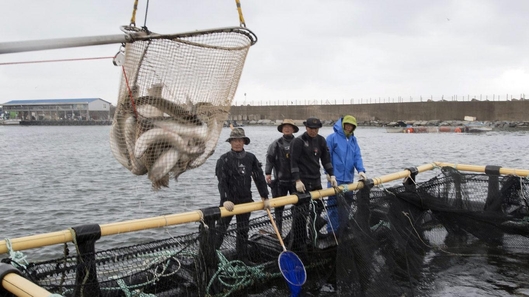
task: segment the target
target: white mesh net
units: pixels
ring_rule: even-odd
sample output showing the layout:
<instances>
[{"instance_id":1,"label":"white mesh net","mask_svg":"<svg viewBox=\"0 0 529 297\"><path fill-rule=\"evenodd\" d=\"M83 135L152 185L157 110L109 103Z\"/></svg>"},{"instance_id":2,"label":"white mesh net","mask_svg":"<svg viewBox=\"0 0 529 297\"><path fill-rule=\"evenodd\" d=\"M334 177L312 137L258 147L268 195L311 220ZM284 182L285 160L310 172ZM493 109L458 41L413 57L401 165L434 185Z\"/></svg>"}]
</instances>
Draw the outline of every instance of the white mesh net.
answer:
<instances>
[{"instance_id":1,"label":"white mesh net","mask_svg":"<svg viewBox=\"0 0 529 297\"><path fill-rule=\"evenodd\" d=\"M168 186L171 177L176 178L185 171L202 165L214 151L224 122L227 118L231 103L235 94L249 48L256 42L256 38L251 31L241 27L237 27L167 36L156 35L150 39L135 41L126 45L119 97L110 137L111 148L114 156L122 165L138 176L147 174L155 190Z\"/></svg>"}]
</instances>

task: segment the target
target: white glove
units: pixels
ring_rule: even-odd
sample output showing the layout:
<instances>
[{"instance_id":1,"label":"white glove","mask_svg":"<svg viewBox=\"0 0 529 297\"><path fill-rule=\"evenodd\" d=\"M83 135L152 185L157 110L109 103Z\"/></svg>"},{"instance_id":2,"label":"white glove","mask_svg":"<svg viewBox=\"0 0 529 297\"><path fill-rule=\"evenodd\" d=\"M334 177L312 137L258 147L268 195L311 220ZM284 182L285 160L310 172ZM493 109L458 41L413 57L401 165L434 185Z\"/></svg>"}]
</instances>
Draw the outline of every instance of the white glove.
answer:
<instances>
[{"instance_id":1,"label":"white glove","mask_svg":"<svg viewBox=\"0 0 529 297\"><path fill-rule=\"evenodd\" d=\"M299 192L304 193L306 190L305 186L301 180L297 180L299 181L296 181L296 188L297 192Z\"/></svg>"},{"instance_id":2,"label":"white glove","mask_svg":"<svg viewBox=\"0 0 529 297\"><path fill-rule=\"evenodd\" d=\"M223 204L224 208L229 211L231 211L229 212L233 211L234 207L234 203L230 201L225 201Z\"/></svg>"},{"instance_id":3,"label":"white glove","mask_svg":"<svg viewBox=\"0 0 529 297\"><path fill-rule=\"evenodd\" d=\"M367 177L365 173L364 172L360 172L359 175L359 181L366 180L367 180Z\"/></svg>"},{"instance_id":4,"label":"white glove","mask_svg":"<svg viewBox=\"0 0 529 297\"><path fill-rule=\"evenodd\" d=\"M330 176L330 177L329 181L332 187L336 187L338 186L337 181L334 175Z\"/></svg>"},{"instance_id":5,"label":"white glove","mask_svg":"<svg viewBox=\"0 0 529 297\"><path fill-rule=\"evenodd\" d=\"M260 199L262 199L264 206L264 208L262 209L266 210L270 210L271 206L270 208L270 202L268 198L261 197L263 198Z\"/></svg>"},{"instance_id":6,"label":"white glove","mask_svg":"<svg viewBox=\"0 0 529 297\"><path fill-rule=\"evenodd\" d=\"M272 180L271 177L271 175L265 175L265 180L267 184L270 184Z\"/></svg>"}]
</instances>

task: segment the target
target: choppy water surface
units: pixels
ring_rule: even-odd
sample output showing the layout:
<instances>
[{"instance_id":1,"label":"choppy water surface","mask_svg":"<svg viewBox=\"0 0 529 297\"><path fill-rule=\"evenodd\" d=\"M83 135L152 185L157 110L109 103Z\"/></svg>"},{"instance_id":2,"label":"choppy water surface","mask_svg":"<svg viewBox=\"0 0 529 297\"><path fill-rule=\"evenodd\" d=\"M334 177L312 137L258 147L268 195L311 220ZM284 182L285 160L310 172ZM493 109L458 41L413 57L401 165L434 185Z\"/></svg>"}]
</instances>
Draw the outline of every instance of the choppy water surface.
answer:
<instances>
[{"instance_id":1,"label":"choppy water surface","mask_svg":"<svg viewBox=\"0 0 529 297\"><path fill-rule=\"evenodd\" d=\"M231 147L225 141L229 134L229 128L223 129L215 154L202 166L181 175L178 182L171 180L169 188L154 193L146 176L135 176L117 162L111 154L109 143L109 126L44 127L0 126L0 155L3 159L0 174L0 221L3 239L64 230L70 227L91 223L102 224L190 211L217 205L219 199L214 169L217 158ZM529 169L529 159L527 155L529 144L529 132L491 132L484 134L403 134L386 133L384 129L361 127L356 132L362 150L365 166L369 177L379 176L436 161L465 164L486 165L498 165L511 168ZM197 231L198 223L106 237L97 242L99 250ZM245 148L256 155L263 162L268 144L281 135L274 126L249 126L244 128L252 143ZM448 276L446 289L440 296L487 295L487 288L463 290L461 295L456 291L447 289L453 281ZM27 252L34 258L47 256L52 253L50 248ZM439 172L433 171L420 174L417 180L426 180ZM320 135L326 136L332 132L331 126L320 129ZM461 284L459 279L458 288L465 288L465 283ZM504 290L501 296L509 296Z\"/></svg>"}]
</instances>

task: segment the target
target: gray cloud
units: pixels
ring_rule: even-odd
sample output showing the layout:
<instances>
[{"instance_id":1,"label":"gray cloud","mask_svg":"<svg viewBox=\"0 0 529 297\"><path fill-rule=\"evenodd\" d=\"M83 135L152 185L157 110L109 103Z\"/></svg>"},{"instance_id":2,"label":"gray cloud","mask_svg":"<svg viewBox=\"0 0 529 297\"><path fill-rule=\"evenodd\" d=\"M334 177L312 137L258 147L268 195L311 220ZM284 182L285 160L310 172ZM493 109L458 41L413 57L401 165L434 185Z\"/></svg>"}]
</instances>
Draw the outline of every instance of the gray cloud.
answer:
<instances>
[{"instance_id":1,"label":"gray cloud","mask_svg":"<svg viewBox=\"0 0 529 297\"><path fill-rule=\"evenodd\" d=\"M529 8L529 2L521 0L503 2L491 0L475 1L378 1L336 0L276 1L241 0L247 27L256 33L259 39L258 43L250 50L235 100L239 105L245 100L249 103L324 100L340 102L359 98L439 96L489 94L512 94L516 97L527 91L529 57L527 53L528 37L526 12ZM132 13L133 0L106 1L100 0L75 2L58 0L36 2L24 0L5 3L0 15L0 25L4 28L2 41L41 39L119 34L119 26L129 24ZM109 60L0 66L0 102L16 99L97 97L116 103L121 71ZM174 33L195 30L239 25L234 1L192 0L171 1L150 1L147 22L149 30L162 33ZM118 44L102 46L4 55L0 55L0 63L31 60L113 56L119 48ZM136 26L144 26L145 2L140 2L136 18Z\"/></svg>"}]
</instances>

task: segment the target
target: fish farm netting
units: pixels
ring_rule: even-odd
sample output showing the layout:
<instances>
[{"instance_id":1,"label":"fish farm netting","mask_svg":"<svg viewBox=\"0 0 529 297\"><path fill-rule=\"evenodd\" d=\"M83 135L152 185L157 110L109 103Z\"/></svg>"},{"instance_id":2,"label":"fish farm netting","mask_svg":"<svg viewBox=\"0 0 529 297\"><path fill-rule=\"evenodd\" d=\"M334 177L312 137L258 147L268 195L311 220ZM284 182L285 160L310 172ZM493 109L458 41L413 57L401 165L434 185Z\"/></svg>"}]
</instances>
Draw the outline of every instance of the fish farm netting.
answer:
<instances>
[{"instance_id":1,"label":"fish farm netting","mask_svg":"<svg viewBox=\"0 0 529 297\"><path fill-rule=\"evenodd\" d=\"M529 180L521 177L463 173L448 167L443 167L440 174L426 182L415 182L413 173L402 185L388 188L366 186L356 192L337 193L337 205L329 206L302 198L297 205L285 209L282 231L286 248L297 254L305 265L307 280L301 289L303 296L429 296L438 278L464 259L473 258L498 266L510 263L523 269L529 259L529 200ZM66 248L64 256L53 260L20 265L8 258L2 260L19 269L23 276L53 293L72 296L289 296L289 288L278 266L278 257L283 250L267 216L258 217L250 220L249 226L238 226L234 222L223 235L215 227L215 217L206 213L197 233L120 248L91 252L82 245L83 237L94 244L99 236L78 236L75 247ZM333 207L337 207L339 223L329 229L326 215ZM244 246L237 242L237 234L249 230L249 239ZM519 281L512 290L529 289L527 281ZM219 249L215 248L220 235L223 239ZM247 252L248 258L241 258L241 251ZM516 278L516 270L510 270L511 277ZM324 295L328 291L335 295Z\"/></svg>"},{"instance_id":2,"label":"fish farm netting","mask_svg":"<svg viewBox=\"0 0 529 297\"><path fill-rule=\"evenodd\" d=\"M257 37L248 29L239 27L162 36L148 32L153 38L138 40L127 44L123 53L124 57L123 70L117 106L110 134L110 144L113 155L120 163L135 175L147 175L155 190L169 186L169 178L177 179L179 175L188 170L201 166L214 152L223 124L227 120L230 107L238 85L249 48L257 41Z\"/></svg>"}]
</instances>

